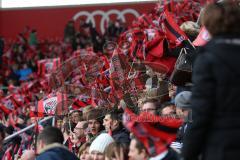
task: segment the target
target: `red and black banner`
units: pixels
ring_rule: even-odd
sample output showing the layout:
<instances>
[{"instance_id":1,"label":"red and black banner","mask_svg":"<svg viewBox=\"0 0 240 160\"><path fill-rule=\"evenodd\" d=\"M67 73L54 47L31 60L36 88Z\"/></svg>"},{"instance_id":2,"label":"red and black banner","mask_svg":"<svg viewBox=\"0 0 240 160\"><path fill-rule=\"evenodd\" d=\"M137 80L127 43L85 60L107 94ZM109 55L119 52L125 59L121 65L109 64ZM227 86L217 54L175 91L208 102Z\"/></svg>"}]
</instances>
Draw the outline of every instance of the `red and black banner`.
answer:
<instances>
[{"instance_id":1,"label":"red and black banner","mask_svg":"<svg viewBox=\"0 0 240 160\"><path fill-rule=\"evenodd\" d=\"M184 30L183 32L175 21L171 14L167 11L169 10L165 10L164 15L165 13L165 18L163 22L165 33L168 40L175 42L177 46L181 44L184 40L188 40L188 38L184 32Z\"/></svg>"},{"instance_id":2,"label":"red and black banner","mask_svg":"<svg viewBox=\"0 0 240 160\"><path fill-rule=\"evenodd\" d=\"M130 109L126 108L125 110L124 117L124 123L125 127L129 129L144 145L148 152L150 156L155 156L162 153L167 150L169 145L175 140L178 129L181 125L182 124L182 120L169 117L161 117L153 115L148 113L144 113L140 115L139 116L134 114Z\"/></svg>"}]
</instances>

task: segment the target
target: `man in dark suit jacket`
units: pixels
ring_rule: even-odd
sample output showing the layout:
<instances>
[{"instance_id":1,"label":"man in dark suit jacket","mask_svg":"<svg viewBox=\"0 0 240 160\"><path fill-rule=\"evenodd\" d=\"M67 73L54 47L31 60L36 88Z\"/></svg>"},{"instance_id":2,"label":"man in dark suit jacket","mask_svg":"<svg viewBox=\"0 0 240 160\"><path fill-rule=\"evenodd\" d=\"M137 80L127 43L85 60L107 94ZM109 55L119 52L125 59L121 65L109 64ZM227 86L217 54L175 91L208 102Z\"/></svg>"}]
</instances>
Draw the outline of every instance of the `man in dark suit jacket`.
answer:
<instances>
[{"instance_id":1,"label":"man in dark suit jacket","mask_svg":"<svg viewBox=\"0 0 240 160\"><path fill-rule=\"evenodd\" d=\"M195 62L195 65L193 71L193 81L194 85L192 90L191 105L193 121L188 126L184 137L182 153L185 160L192 160L197 158L201 155L204 160L236 160L239 155L240 149L240 116L240 93L239 95L240 88L239 82L240 82L240 53L240 24L235 22L240 22L240 10L238 2L226 1L227 2L210 4L205 8L205 12L203 16L203 21L204 25L212 36L212 38L208 44L202 48Z\"/></svg>"},{"instance_id":2,"label":"man in dark suit jacket","mask_svg":"<svg viewBox=\"0 0 240 160\"><path fill-rule=\"evenodd\" d=\"M78 160L78 158L72 153L63 145L62 144L64 140L63 135L59 129L54 127L47 127L38 135L37 142L37 149L38 155L36 158L36 160Z\"/></svg>"}]
</instances>

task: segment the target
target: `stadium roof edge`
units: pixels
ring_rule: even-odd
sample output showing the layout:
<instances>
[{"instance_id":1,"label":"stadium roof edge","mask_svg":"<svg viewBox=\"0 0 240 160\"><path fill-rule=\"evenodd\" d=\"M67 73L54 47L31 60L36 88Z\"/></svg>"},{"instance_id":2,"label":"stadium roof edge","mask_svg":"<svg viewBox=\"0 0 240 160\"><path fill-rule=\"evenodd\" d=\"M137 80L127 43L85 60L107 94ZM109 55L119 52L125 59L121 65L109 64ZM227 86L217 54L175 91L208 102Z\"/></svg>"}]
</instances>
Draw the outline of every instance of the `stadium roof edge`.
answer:
<instances>
[{"instance_id":1,"label":"stadium roof edge","mask_svg":"<svg viewBox=\"0 0 240 160\"><path fill-rule=\"evenodd\" d=\"M119 5L123 5L141 3L156 3L159 1L157 0L142 0L144 1L139 1L123 2L107 3L88 4L83 4L69 5L65 5L49 6L36 6L32 7L34 6L28 7L18 7L4 8L1 6L0 5L0 9L1 11L12 10L23 10L40 9L46 9L63 8L72 8L81 7L98 6L106 6L117 5L115 4Z\"/></svg>"}]
</instances>

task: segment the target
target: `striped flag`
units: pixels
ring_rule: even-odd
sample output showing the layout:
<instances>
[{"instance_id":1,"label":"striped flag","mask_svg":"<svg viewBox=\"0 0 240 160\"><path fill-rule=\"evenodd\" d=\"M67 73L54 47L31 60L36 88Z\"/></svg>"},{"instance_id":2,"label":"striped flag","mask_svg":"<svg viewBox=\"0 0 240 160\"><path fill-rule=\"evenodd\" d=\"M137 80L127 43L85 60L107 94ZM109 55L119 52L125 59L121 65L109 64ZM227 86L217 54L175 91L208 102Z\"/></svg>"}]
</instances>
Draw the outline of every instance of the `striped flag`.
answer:
<instances>
[{"instance_id":1,"label":"striped flag","mask_svg":"<svg viewBox=\"0 0 240 160\"><path fill-rule=\"evenodd\" d=\"M38 63L38 75L42 76L46 76L45 75L50 73L56 70L60 65L60 58L56 58L52 59L47 59L39 60Z\"/></svg>"},{"instance_id":2,"label":"striped flag","mask_svg":"<svg viewBox=\"0 0 240 160\"><path fill-rule=\"evenodd\" d=\"M19 107L20 107L18 103L14 98L12 94L10 95L9 95L1 100L0 107L0 111L1 109L4 113L8 114L12 112L18 108Z\"/></svg>"},{"instance_id":3,"label":"striped flag","mask_svg":"<svg viewBox=\"0 0 240 160\"><path fill-rule=\"evenodd\" d=\"M111 58L110 71L110 84L114 92L117 94L118 98L122 98L123 97L124 87L126 87L126 78L130 70L130 67L128 63L127 57L123 54L119 53L119 52L116 48L113 53L112 60Z\"/></svg>"},{"instance_id":4,"label":"striped flag","mask_svg":"<svg viewBox=\"0 0 240 160\"><path fill-rule=\"evenodd\" d=\"M87 106L92 104L92 101L90 97L87 97L81 96L77 98L76 98L73 103L72 105L72 109L75 110L86 107Z\"/></svg>"},{"instance_id":5,"label":"striped flag","mask_svg":"<svg viewBox=\"0 0 240 160\"><path fill-rule=\"evenodd\" d=\"M67 95L62 93L59 93L59 92L55 94L50 94L46 97L37 102L37 104L36 105L31 107L30 109L31 111L30 116L33 117L42 117L46 115L51 115L49 116L56 115L61 115L67 112L70 105L71 101L67 99Z\"/></svg>"},{"instance_id":6,"label":"striped flag","mask_svg":"<svg viewBox=\"0 0 240 160\"><path fill-rule=\"evenodd\" d=\"M171 143L176 139L176 135L179 127L181 126L182 122L182 120L173 118L171 117L161 117L153 115L148 113L144 113L140 115L135 115L130 109L126 108L124 113L124 117L123 118L125 127L137 137L144 145L148 152L150 156L155 156L162 153L166 151Z\"/></svg>"},{"instance_id":7,"label":"striped flag","mask_svg":"<svg viewBox=\"0 0 240 160\"><path fill-rule=\"evenodd\" d=\"M170 14L168 10L164 10L165 18L163 21L163 25L167 39L171 41L175 42L176 46L180 45L184 40L188 40L188 38L184 32L184 30L183 32L175 21L171 14Z\"/></svg>"}]
</instances>

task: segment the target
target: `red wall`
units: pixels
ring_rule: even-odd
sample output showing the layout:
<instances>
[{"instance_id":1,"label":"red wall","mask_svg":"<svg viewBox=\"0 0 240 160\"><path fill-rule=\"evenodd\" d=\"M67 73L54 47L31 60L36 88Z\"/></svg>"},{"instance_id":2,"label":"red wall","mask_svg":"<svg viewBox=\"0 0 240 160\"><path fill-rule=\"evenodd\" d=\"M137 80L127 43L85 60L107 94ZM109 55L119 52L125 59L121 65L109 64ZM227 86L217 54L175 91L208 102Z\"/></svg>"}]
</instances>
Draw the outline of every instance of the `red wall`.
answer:
<instances>
[{"instance_id":1,"label":"red wall","mask_svg":"<svg viewBox=\"0 0 240 160\"><path fill-rule=\"evenodd\" d=\"M118 4L103 6L80 6L64 8L37 8L17 10L4 10L0 11L0 35L6 38L15 38L18 33L22 31L25 26L28 25L32 28L37 29L39 38L58 37L62 37L63 33L64 27L68 20L72 19L75 14L81 11L85 11L92 12L96 10L102 10L106 12L112 9L116 9L120 11L129 8L134 9L140 13L148 12L154 8L155 3L137 3L133 4ZM126 14L127 23L131 23L134 18L134 16L130 14ZM95 18L98 30L99 30L99 21L101 20L101 16L97 15ZM115 18L112 15L111 18Z\"/></svg>"}]
</instances>

